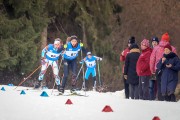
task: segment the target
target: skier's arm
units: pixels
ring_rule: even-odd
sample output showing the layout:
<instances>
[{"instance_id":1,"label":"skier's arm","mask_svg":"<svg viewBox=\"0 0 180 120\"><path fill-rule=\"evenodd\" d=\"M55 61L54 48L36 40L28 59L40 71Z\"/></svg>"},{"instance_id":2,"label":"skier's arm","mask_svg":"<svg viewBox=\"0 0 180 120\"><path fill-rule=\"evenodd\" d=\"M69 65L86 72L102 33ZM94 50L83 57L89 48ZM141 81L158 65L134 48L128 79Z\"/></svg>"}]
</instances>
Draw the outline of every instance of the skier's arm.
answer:
<instances>
[{"instance_id":1,"label":"skier's arm","mask_svg":"<svg viewBox=\"0 0 180 120\"><path fill-rule=\"evenodd\" d=\"M44 59L47 51L48 50L48 46L47 46L42 50L41 55L41 59Z\"/></svg>"},{"instance_id":2,"label":"skier's arm","mask_svg":"<svg viewBox=\"0 0 180 120\"><path fill-rule=\"evenodd\" d=\"M93 56L97 59L95 60L100 60L101 62L102 58L101 57Z\"/></svg>"},{"instance_id":3,"label":"skier's arm","mask_svg":"<svg viewBox=\"0 0 180 120\"><path fill-rule=\"evenodd\" d=\"M65 51L65 49L63 45L59 48L58 52L59 51L61 55L62 57Z\"/></svg>"},{"instance_id":4,"label":"skier's arm","mask_svg":"<svg viewBox=\"0 0 180 120\"><path fill-rule=\"evenodd\" d=\"M81 64L82 64L86 61L86 57L79 62Z\"/></svg>"},{"instance_id":5,"label":"skier's arm","mask_svg":"<svg viewBox=\"0 0 180 120\"><path fill-rule=\"evenodd\" d=\"M83 53L86 54L87 54L87 49L85 49L84 44L80 42L79 44Z\"/></svg>"},{"instance_id":6,"label":"skier's arm","mask_svg":"<svg viewBox=\"0 0 180 120\"><path fill-rule=\"evenodd\" d=\"M41 55L41 63L42 65L46 64L47 61L45 56L48 49L48 46L47 46L42 50Z\"/></svg>"},{"instance_id":7,"label":"skier's arm","mask_svg":"<svg viewBox=\"0 0 180 120\"><path fill-rule=\"evenodd\" d=\"M83 47L81 47L82 52L86 55L87 54L87 50Z\"/></svg>"}]
</instances>

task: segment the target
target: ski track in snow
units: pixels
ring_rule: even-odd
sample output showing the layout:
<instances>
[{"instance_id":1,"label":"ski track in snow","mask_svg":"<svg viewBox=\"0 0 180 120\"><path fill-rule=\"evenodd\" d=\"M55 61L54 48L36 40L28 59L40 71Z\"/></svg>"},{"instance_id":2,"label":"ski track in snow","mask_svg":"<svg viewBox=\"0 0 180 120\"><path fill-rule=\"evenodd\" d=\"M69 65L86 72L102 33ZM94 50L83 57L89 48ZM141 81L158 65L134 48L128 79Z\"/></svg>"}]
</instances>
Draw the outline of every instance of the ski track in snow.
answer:
<instances>
[{"instance_id":1,"label":"ski track in snow","mask_svg":"<svg viewBox=\"0 0 180 120\"><path fill-rule=\"evenodd\" d=\"M180 102L172 103L174 102L156 101L148 101L138 100L124 99L124 91L102 93L91 91L86 92L87 97L79 96L54 96L59 93L55 89L51 96L52 89L38 90L26 90L33 88L19 87L14 91L15 86L0 85L0 89L3 87L5 88L5 91L0 90L0 116L0 120L152 120L153 116L158 116L162 120L180 120ZM112 108L113 112L102 112L102 110L107 104ZM46 91L49 97L42 97L40 96L43 91ZM65 104L68 99L72 100L73 105L67 105ZM26 94L24 95L20 95L21 90L24 90ZM84 91L78 91L82 94L86 94ZM66 90L67 94L70 90Z\"/></svg>"}]
</instances>

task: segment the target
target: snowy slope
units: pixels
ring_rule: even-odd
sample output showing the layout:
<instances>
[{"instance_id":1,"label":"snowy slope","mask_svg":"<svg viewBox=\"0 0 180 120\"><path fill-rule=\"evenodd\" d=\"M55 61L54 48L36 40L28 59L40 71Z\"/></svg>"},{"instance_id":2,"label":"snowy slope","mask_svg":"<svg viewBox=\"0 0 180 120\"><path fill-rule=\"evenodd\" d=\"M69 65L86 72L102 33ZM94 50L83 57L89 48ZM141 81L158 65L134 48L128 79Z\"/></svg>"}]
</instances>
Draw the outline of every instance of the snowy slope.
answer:
<instances>
[{"instance_id":1,"label":"snowy slope","mask_svg":"<svg viewBox=\"0 0 180 120\"><path fill-rule=\"evenodd\" d=\"M0 120L152 120L153 116L158 116L162 120L180 120L180 102L173 103L169 102L150 101L134 100L126 100L123 95L123 91L119 91L114 93L100 93L91 91L86 93L89 97L75 96L54 96L57 94L57 90L54 90L53 94L51 95L52 90L47 89L43 91L46 91L50 97L41 97L40 95L43 90L25 90L26 94L24 95L20 95L21 90L28 89L23 87L18 87L15 91L14 89L15 87L10 86L0 85L0 88L4 87L6 91L0 90ZM102 112L102 109L108 104L113 110L113 112ZM74 103L71 105L66 105L65 103L69 99ZM82 94L86 94L82 91L81 92Z\"/></svg>"}]
</instances>

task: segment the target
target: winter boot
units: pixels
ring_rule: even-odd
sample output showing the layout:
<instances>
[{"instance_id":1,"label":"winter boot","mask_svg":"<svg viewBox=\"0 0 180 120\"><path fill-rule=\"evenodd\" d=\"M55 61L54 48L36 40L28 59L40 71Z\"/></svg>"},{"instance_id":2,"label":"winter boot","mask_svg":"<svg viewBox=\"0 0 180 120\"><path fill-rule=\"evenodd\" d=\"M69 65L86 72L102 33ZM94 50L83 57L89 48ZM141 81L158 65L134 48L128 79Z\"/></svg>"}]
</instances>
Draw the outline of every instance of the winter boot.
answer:
<instances>
[{"instance_id":1,"label":"winter boot","mask_svg":"<svg viewBox=\"0 0 180 120\"><path fill-rule=\"evenodd\" d=\"M170 101L172 102L176 102L176 98L175 94L171 94L170 97Z\"/></svg>"},{"instance_id":2,"label":"winter boot","mask_svg":"<svg viewBox=\"0 0 180 120\"><path fill-rule=\"evenodd\" d=\"M42 80L37 80L39 81L35 84L34 88L37 89L41 87L41 84Z\"/></svg>"}]
</instances>

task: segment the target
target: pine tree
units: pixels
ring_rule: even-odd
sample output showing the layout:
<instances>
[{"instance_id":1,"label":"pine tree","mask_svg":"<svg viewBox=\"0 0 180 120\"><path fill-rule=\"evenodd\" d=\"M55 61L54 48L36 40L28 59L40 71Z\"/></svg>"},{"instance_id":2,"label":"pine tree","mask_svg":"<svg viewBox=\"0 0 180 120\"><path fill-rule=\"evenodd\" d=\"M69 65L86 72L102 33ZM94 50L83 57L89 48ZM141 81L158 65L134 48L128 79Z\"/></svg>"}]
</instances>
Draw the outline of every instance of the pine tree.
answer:
<instances>
[{"instance_id":1,"label":"pine tree","mask_svg":"<svg viewBox=\"0 0 180 120\"><path fill-rule=\"evenodd\" d=\"M1 34L0 43L0 50L1 54L0 61L0 70L18 71L18 73L27 72L31 71L37 64L38 59L39 55L39 48L41 45L41 41L40 36L43 29L43 28L47 26L48 22L48 17L46 13L44 11L46 4L47 3L42 0L25 0L27 1L21 0L16 1L12 0L2 0L0 4L1 4L0 9L1 9L0 22L0 36Z\"/></svg>"}]
</instances>

